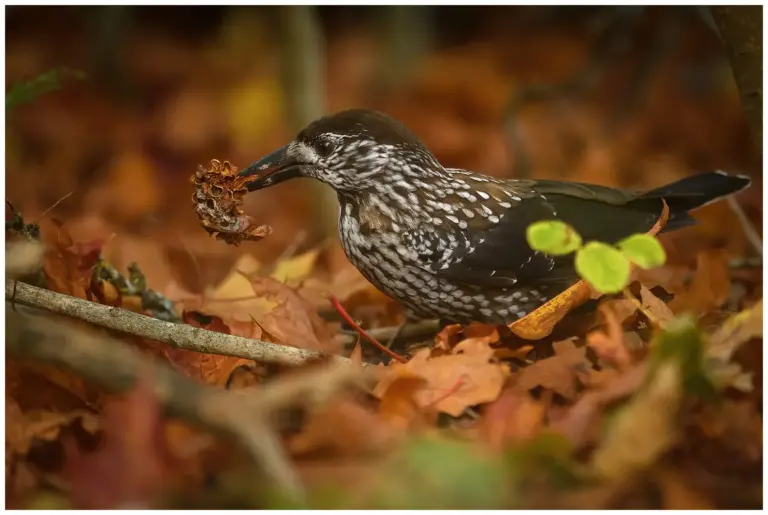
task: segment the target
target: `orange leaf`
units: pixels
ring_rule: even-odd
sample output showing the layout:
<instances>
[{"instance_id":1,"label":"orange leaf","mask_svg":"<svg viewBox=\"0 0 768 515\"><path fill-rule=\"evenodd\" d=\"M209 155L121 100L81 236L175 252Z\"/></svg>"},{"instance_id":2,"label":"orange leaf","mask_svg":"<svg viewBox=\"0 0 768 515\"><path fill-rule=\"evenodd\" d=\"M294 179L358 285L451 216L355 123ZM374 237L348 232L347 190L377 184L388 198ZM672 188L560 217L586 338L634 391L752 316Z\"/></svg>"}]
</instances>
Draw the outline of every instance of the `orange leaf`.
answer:
<instances>
[{"instance_id":1,"label":"orange leaf","mask_svg":"<svg viewBox=\"0 0 768 515\"><path fill-rule=\"evenodd\" d=\"M576 381L580 374L589 369L589 364L586 360L586 350L575 346L571 339L554 343L555 356L543 359L525 368L517 374L515 388L526 391L530 390L539 386L554 391L566 399L571 400L576 396L577 390Z\"/></svg>"},{"instance_id":2,"label":"orange leaf","mask_svg":"<svg viewBox=\"0 0 768 515\"><path fill-rule=\"evenodd\" d=\"M387 369L373 393L380 399L389 387L402 373L402 368L427 381L415 392L415 399L422 408L429 407L458 417L467 407L492 401L498 397L507 375L505 366L492 362L494 351L487 342L477 340L460 342L453 350L453 354L434 355L430 349L422 349L406 365L394 364Z\"/></svg>"},{"instance_id":3,"label":"orange leaf","mask_svg":"<svg viewBox=\"0 0 768 515\"><path fill-rule=\"evenodd\" d=\"M555 326L559 322L572 310L589 300L592 296L592 290L586 282L580 281L524 317L508 325L509 329L516 335L526 340L539 340L551 334Z\"/></svg>"},{"instance_id":4,"label":"orange leaf","mask_svg":"<svg viewBox=\"0 0 768 515\"><path fill-rule=\"evenodd\" d=\"M717 249L713 249L700 252L697 257L697 268L688 290L677 296L669 305L670 309L675 313L690 312L697 314L703 314L720 307L726 300L730 292L730 271L728 263L728 257L725 252Z\"/></svg>"},{"instance_id":5,"label":"orange leaf","mask_svg":"<svg viewBox=\"0 0 768 515\"><path fill-rule=\"evenodd\" d=\"M70 484L73 507L83 509L112 509L129 504L145 505L160 491L166 478L165 467L166 450L162 445L164 439L159 405L148 381L143 379L132 392L124 396L114 398L105 408L103 422L105 435L101 446L93 453L84 453L72 445L67 453L72 453L65 466Z\"/></svg>"},{"instance_id":6,"label":"orange leaf","mask_svg":"<svg viewBox=\"0 0 768 515\"><path fill-rule=\"evenodd\" d=\"M167 348L165 354L174 367L190 377L210 384L225 385L234 370L243 365L255 363L251 360L235 357L195 352L183 349ZM185 311L182 316L185 323L197 327L230 335L228 326L218 317L205 315L201 313Z\"/></svg>"},{"instance_id":7,"label":"orange leaf","mask_svg":"<svg viewBox=\"0 0 768 515\"><path fill-rule=\"evenodd\" d=\"M404 429L409 428L422 417L419 405L415 398L416 392L426 383L425 379L413 373L404 367L398 367L399 373L387 386L380 398L379 412L383 418L395 426Z\"/></svg>"},{"instance_id":8,"label":"orange leaf","mask_svg":"<svg viewBox=\"0 0 768 515\"><path fill-rule=\"evenodd\" d=\"M515 442L531 438L537 434L544 424L544 417L551 401L551 395L546 395L539 399L534 399L528 392L513 388L506 388L498 399L487 406L483 411L483 416L480 421L480 433L494 451L502 451L508 442Z\"/></svg>"},{"instance_id":9,"label":"orange leaf","mask_svg":"<svg viewBox=\"0 0 768 515\"><path fill-rule=\"evenodd\" d=\"M606 326L605 331L601 330L591 332L587 336L587 345L594 349L600 359L620 370L626 369L631 362L631 357L624 343L623 332L620 320L608 305L604 304L599 308L606 320Z\"/></svg>"}]
</instances>

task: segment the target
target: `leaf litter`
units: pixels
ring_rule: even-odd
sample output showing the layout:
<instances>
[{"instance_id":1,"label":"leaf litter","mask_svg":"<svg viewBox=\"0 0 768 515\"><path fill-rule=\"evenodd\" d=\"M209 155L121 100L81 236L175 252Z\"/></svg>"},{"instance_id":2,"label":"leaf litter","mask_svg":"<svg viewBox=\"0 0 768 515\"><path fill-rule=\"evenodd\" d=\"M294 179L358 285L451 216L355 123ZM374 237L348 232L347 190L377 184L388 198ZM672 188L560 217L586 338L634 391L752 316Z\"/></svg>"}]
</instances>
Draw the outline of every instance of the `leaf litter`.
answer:
<instances>
[{"instance_id":1,"label":"leaf litter","mask_svg":"<svg viewBox=\"0 0 768 515\"><path fill-rule=\"evenodd\" d=\"M761 360L737 360L738 352L760 348L762 341L762 307L760 287L749 285L730 310L702 335L690 352L658 354L654 347L675 317L689 312L701 319L723 310L740 276L729 268L729 250L741 248L740 230L715 213L701 215L718 223L715 245L702 229L697 250L670 248L670 263L658 269L635 271L634 301L620 296L600 299L598 312L573 312L597 297L581 283L509 328L478 325L444 327L434 338L401 350L408 363L387 363L362 340L345 351L339 342L339 322L327 299L333 294L365 329L396 325L401 313L348 264L331 267L333 249L317 246L278 258L264 250L286 245L307 222L299 220L267 220L265 215L285 198L278 195L268 208L247 204L232 164L214 161L202 167L192 185L198 227L185 226L188 233L208 233L240 245L235 249L208 238L192 252L211 262L226 254L232 270L222 279L199 285L194 294L156 279L137 289L130 270L110 266L118 256L107 247L113 230L89 231L58 214L39 222L45 249L43 281L52 290L161 317L171 312L152 308L142 292L157 292L155 308L169 300L178 321L215 331L348 355L356 365L373 358L381 378L368 390L343 392L321 407L284 415L293 422L280 433L293 465L304 478L313 507L543 507L629 507L639 497L656 508L761 506L761 433ZM15 506L30 506L42 490L53 491L70 507L158 507L158 492L179 491L181 498L206 497L205 506L220 508L235 498L247 507L286 507L283 501L234 495L230 473L244 479L249 496L259 480L244 473L229 442L191 430L162 414L143 382L127 397L118 400L62 370L11 361L7 366L6 438L8 486ZM430 144L448 162L479 170L475 155L500 155L490 147L498 109L510 93L482 48L432 60L409 101L393 101L392 112L412 113L413 126L435 135ZM107 169L105 187L87 198L95 217L135 221L162 198L155 176L158 161L133 144ZM240 383L230 376L258 364L226 356L198 354L124 336L125 342L146 350L189 377L219 388L258 388L261 381L281 381L281 373ZM216 82L229 106L258 104L261 118L278 122L273 82L251 76ZM229 19L228 37L213 45L214 67L228 74L243 67L221 60L262 36L239 15ZM248 128L236 138L240 147L259 139L265 150L285 137L235 108L226 122ZM205 120L182 132L177 128L159 136L173 148L183 148L185 139L204 141L215 121ZM612 177L589 160L566 167L568 179ZM76 180L74 159L55 149L55 167L64 182ZM33 227L7 213L6 236L39 237ZM170 227L145 237L165 260ZM469 64L483 80L454 73L460 62ZM608 149L590 144L593 161L611 158ZM94 269L110 272L95 290L92 281ZM557 333L573 318L579 321L569 335ZM138 182L125 162L142 164ZM458 122L477 110L477 123ZM185 61L166 58L161 70ZM125 195L126 184L137 187L136 195ZM301 203L284 203L301 214ZM491 84L491 96L476 85ZM152 256L136 260L143 268ZM548 148L540 158L554 159Z\"/></svg>"}]
</instances>

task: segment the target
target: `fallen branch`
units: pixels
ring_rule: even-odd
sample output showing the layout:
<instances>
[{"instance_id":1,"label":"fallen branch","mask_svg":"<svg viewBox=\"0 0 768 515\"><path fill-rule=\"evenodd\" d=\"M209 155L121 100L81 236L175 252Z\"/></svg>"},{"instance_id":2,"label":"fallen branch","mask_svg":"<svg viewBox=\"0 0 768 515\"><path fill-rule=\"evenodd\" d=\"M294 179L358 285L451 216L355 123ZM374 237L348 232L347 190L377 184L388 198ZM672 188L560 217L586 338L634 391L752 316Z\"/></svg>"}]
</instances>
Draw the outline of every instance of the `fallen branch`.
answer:
<instances>
[{"instance_id":1,"label":"fallen branch","mask_svg":"<svg viewBox=\"0 0 768 515\"><path fill-rule=\"evenodd\" d=\"M98 326L149 339L166 343L175 347L197 352L240 357L268 364L295 365L329 358L334 362L351 363L346 357L332 355L206 330L189 325L167 322L119 308L91 302L19 282L6 280L6 301L40 309L53 313L85 321Z\"/></svg>"},{"instance_id":2,"label":"fallen branch","mask_svg":"<svg viewBox=\"0 0 768 515\"><path fill-rule=\"evenodd\" d=\"M169 415L176 416L204 429L233 439L247 451L249 456L279 488L295 495L301 495L301 486L277 436L271 426L278 418L273 416L275 411L297 402L323 402L333 393L350 384L361 384L363 373L360 368L337 364L293 378L281 380L245 395L201 384L178 373L163 364L148 358L122 342L91 334L40 316L27 316L6 308L8 327L6 334L6 348L8 356L56 365L88 380L96 382L111 392L120 393L130 391L141 378L150 377L153 391L159 403ZM321 397L308 395L319 388L325 393Z\"/></svg>"}]
</instances>

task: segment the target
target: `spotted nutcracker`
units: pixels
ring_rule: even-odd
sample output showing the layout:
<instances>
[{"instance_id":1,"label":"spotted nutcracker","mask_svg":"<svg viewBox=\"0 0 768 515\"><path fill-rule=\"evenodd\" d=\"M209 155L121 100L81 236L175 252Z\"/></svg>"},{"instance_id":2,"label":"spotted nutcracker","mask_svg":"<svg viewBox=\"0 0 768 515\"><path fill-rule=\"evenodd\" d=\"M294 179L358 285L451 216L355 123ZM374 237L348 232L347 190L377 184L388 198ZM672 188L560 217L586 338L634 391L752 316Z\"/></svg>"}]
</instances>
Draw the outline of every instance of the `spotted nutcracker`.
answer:
<instances>
[{"instance_id":1,"label":"spotted nutcracker","mask_svg":"<svg viewBox=\"0 0 768 515\"><path fill-rule=\"evenodd\" d=\"M581 183L546 180L499 179L461 169L446 168L406 126L380 112L356 109L317 119L302 130L292 142L242 170L240 175L254 178L247 186L249 191L262 189L292 178L309 177L320 180L336 190L340 204L339 233L347 257L372 284L402 304L411 318L436 318L461 324L473 321L506 325L526 315L577 281L573 256L555 257L532 250L526 241L526 228L538 220L557 219L572 225L585 239L614 243L631 234L650 230L662 212L662 197L668 203L671 215L663 231L675 230L695 223L688 212L750 186L749 177L728 175L719 171L692 176L647 192L640 192Z\"/></svg>"}]
</instances>

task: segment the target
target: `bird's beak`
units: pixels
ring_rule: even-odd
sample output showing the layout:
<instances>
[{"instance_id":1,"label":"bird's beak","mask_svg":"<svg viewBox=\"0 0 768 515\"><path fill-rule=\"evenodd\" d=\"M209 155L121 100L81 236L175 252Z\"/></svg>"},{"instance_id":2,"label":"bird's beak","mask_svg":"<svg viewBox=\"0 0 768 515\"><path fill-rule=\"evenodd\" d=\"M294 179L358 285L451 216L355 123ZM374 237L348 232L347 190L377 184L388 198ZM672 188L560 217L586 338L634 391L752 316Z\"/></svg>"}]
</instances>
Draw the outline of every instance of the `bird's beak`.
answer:
<instances>
[{"instance_id":1,"label":"bird's beak","mask_svg":"<svg viewBox=\"0 0 768 515\"><path fill-rule=\"evenodd\" d=\"M254 191L268 187L293 178L299 177L301 173L302 165L288 154L288 146L284 146L244 168L239 174L240 177L253 177L253 180L248 181L246 185L248 191Z\"/></svg>"}]
</instances>

